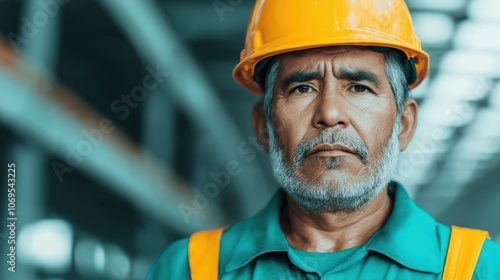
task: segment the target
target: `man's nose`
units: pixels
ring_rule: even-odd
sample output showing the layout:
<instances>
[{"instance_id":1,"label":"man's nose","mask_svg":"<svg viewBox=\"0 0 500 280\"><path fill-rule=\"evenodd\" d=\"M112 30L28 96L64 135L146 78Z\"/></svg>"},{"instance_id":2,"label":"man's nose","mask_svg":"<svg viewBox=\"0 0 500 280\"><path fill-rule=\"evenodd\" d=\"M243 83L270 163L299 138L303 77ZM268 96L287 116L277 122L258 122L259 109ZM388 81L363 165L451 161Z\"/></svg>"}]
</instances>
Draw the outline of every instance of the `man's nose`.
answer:
<instances>
[{"instance_id":1,"label":"man's nose","mask_svg":"<svg viewBox=\"0 0 500 280\"><path fill-rule=\"evenodd\" d=\"M313 126L318 129L322 129L339 126L339 127L344 128L348 127L350 123L349 117L347 113L346 106L347 101L338 87L334 85L329 85L324 88L319 94L317 98L316 106L313 119Z\"/></svg>"}]
</instances>

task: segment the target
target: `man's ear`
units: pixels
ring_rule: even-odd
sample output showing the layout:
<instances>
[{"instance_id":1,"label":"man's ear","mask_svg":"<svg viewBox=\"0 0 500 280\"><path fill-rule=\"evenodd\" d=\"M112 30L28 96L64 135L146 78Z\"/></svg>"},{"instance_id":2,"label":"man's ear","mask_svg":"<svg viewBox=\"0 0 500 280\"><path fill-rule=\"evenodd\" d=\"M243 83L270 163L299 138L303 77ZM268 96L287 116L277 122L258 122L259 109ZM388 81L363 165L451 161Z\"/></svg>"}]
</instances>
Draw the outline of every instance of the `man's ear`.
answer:
<instances>
[{"instance_id":1,"label":"man's ear","mask_svg":"<svg viewBox=\"0 0 500 280\"><path fill-rule=\"evenodd\" d=\"M254 132L257 138L257 140L263 149L266 153L269 153L269 135L268 133L266 120L264 111L263 104L259 102L254 107L252 114L252 124Z\"/></svg>"},{"instance_id":2,"label":"man's ear","mask_svg":"<svg viewBox=\"0 0 500 280\"><path fill-rule=\"evenodd\" d=\"M400 150L403 151L405 150L413 137L417 126L418 110L418 106L415 100L409 98L405 103L403 109L401 120L401 131L399 136L400 144Z\"/></svg>"}]
</instances>

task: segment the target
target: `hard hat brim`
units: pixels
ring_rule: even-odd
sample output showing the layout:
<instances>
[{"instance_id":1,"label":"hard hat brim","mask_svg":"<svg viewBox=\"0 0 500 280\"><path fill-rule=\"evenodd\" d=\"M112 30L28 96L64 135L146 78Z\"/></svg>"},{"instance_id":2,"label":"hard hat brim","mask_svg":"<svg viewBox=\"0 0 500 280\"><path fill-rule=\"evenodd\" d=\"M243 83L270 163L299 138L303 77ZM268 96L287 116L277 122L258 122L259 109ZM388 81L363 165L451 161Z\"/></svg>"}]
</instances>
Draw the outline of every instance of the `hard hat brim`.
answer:
<instances>
[{"instance_id":1,"label":"hard hat brim","mask_svg":"<svg viewBox=\"0 0 500 280\"><path fill-rule=\"evenodd\" d=\"M246 54L244 50L242 53L242 60L233 70L233 78L248 91L259 96L263 95L263 89L253 78L256 64L263 59L280 54L296 51L321 47L334 46L368 46L387 47L397 49L402 51L406 54L408 58L413 58L416 64L417 78L415 82L408 86L412 89L419 85L427 76L429 65L429 55L424 51L396 38L388 36L372 30L338 30L334 34L330 34L319 40L316 35L314 39L309 40L306 38L292 38L296 35L292 35L266 44L257 49L253 49L253 53Z\"/></svg>"}]
</instances>

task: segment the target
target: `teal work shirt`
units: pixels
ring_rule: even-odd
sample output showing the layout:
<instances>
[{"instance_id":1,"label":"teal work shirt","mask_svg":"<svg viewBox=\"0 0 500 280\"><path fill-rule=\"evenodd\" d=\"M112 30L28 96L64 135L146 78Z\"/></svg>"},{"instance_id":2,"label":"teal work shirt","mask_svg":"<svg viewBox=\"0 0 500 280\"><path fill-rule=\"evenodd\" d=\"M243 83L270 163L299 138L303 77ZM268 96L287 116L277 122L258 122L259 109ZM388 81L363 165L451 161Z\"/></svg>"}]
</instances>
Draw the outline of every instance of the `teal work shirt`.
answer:
<instances>
[{"instance_id":1,"label":"teal work shirt","mask_svg":"<svg viewBox=\"0 0 500 280\"><path fill-rule=\"evenodd\" d=\"M405 279L434 280L441 279L451 231L450 227L441 224L414 203L401 185L392 181L388 189L390 195L394 202L392 212L384 226L371 237L368 242L360 246L333 253L316 253L300 251L290 246L280 226L279 217L285 193L281 190L276 193L266 207L252 217L228 228L222 235L220 248L219 279L367 279L371 280L386 279ZM165 250L148 272L146 280L167 279L190 279L187 250L188 237L174 243ZM500 280L500 245L491 240L485 240L473 277L476 280Z\"/></svg>"}]
</instances>

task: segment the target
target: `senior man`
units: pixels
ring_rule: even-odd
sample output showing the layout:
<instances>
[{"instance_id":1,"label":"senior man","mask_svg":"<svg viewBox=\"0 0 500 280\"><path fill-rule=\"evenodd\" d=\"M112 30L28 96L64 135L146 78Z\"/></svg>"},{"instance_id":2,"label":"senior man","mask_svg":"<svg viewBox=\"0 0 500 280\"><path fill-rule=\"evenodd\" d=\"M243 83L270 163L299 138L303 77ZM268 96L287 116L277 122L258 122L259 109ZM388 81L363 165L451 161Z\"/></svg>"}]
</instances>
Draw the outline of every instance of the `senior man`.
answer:
<instances>
[{"instance_id":1,"label":"senior man","mask_svg":"<svg viewBox=\"0 0 500 280\"><path fill-rule=\"evenodd\" d=\"M254 131L264 150L270 154L275 178L281 187L265 208L252 217L229 227L196 233L171 245L148 272L149 279L500 279L500 245L488 239L487 232L442 225L413 203L401 185L390 180L396 168L398 154L408 146L417 125L417 103L410 98L410 90L418 85L428 74L428 55L421 49L420 42L414 33L409 12L403 0L257 0L251 17L241 58L233 73L235 80L252 93L263 96L263 101L255 106L252 117Z\"/></svg>"}]
</instances>

